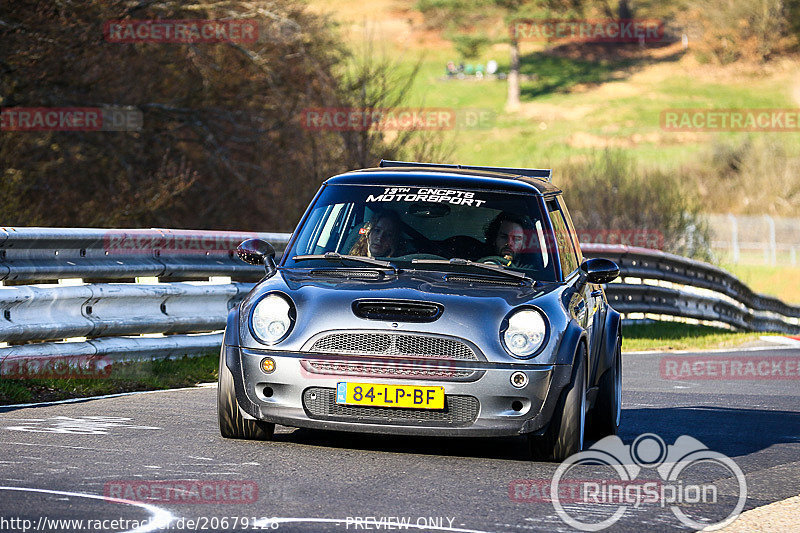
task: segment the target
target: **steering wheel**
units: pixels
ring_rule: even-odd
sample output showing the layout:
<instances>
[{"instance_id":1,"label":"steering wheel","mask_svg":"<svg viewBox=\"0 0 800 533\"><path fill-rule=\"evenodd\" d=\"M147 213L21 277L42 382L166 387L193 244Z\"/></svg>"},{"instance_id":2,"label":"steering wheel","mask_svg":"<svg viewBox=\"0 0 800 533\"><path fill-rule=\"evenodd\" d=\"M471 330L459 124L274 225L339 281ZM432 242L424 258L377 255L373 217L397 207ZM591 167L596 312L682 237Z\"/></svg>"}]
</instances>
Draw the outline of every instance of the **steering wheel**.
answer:
<instances>
[{"instance_id":1,"label":"steering wheel","mask_svg":"<svg viewBox=\"0 0 800 533\"><path fill-rule=\"evenodd\" d=\"M506 267L510 266L513 260L509 258L497 255L480 258L477 262L482 263L493 264L502 266Z\"/></svg>"}]
</instances>

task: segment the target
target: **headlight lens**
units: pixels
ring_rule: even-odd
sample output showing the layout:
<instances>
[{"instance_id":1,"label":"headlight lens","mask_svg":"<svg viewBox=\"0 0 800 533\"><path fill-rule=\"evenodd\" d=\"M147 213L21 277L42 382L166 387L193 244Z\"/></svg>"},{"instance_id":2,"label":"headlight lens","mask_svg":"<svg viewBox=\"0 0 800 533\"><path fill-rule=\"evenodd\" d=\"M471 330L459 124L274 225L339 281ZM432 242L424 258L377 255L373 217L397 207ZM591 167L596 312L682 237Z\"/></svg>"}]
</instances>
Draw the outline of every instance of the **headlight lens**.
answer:
<instances>
[{"instance_id":1,"label":"headlight lens","mask_svg":"<svg viewBox=\"0 0 800 533\"><path fill-rule=\"evenodd\" d=\"M544 341L546 333L546 328L545 319L539 311L528 309L516 312L508 318L508 326L503 335L503 339L507 350L513 355L519 357L529 356L538 350Z\"/></svg>"},{"instance_id":2,"label":"headlight lens","mask_svg":"<svg viewBox=\"0 0 800 533\"><path fill-rule=\"evenodd\" d=\"M285 337L292 325L292 320L290 316L291 306L287 299L276 294L271 294L259 300L252 312L252 330L259 340L267 344L273 344Z\"/></svg>"}]
</instances>

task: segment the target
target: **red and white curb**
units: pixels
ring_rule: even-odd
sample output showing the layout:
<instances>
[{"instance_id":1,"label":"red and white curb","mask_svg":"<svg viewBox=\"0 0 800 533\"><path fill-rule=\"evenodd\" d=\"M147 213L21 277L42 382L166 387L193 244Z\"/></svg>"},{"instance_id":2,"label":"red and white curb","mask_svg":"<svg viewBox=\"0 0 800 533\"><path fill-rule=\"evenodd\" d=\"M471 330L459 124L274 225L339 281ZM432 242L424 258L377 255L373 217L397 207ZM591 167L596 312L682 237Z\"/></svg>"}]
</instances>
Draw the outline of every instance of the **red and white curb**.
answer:
<instances>
[{"instance_id":1,"label":"red and white curb","mask_svg":"<svg viewBox=\"0 0 800 533\"><path fill-rule=\"evenodd\" d=\"M784 336L773 335L769 336L761 336L760 338L761 340L769 342L786 346L796 347L800 348L800 336Z\"/></svg>"}]
</instances>

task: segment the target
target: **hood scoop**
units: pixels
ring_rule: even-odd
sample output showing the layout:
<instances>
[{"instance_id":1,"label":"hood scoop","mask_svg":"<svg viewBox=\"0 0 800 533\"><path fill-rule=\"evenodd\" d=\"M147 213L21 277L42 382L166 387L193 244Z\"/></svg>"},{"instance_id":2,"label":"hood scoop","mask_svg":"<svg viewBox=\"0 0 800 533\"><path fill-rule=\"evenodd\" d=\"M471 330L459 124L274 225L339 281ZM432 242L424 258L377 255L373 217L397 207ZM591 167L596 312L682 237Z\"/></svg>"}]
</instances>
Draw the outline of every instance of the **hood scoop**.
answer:
<instances>
[{"instance_id":1,"label":"hood scoop","mask_svg":"<svg viewBox=\"0 0 800 533\"><path fill-rule=\"evenodd\" d=\"M444 306L438 303L410 300L388 299L360 299L353 302L352 307L354 314L361 318L372 320L407 322L432 322L438 319L444 311Z\"/></svg>"},{"instance_id":2,"label":"hood scoop","mask_svg":"<svg viewBox=\"0 0 800 533\"><path fill-rule=\"evenodd\" d=\"M382 271L375 270L355 269L350 268L346 269L315 269L310 271L309 275L313 277L326 278L339 278L360 280L375 281L382 280L385 276Z\"/></svg>"}]
</instances>

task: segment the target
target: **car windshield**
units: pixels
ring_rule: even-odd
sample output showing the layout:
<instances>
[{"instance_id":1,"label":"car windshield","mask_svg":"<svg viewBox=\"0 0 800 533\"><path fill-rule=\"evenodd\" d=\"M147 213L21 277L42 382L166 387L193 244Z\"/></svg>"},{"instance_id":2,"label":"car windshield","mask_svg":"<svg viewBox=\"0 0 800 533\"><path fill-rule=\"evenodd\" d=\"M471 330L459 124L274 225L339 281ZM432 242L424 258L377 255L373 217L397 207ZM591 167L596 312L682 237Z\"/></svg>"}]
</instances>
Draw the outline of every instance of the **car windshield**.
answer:
<instances>
[{"instance_id":1,"label":"car windshield","mask_svg":"<svg viewBox=\"0 0 800 533\"><path fill-rule=\"evenodd\" d=\"M283 263L286 267L308 267L331 266L333 258L339 266L364 268L364 262L349 262L335 255L365 257L386 260L404 270L428 270L467 271L476 275L492 275L491 270L471 267L469 261L491 264L523 273L534 280L556 281L556 272L549 231L537 195L479 190L407 186L395 187L352 185L328 185L322 192L311 209ZM315 259L306 256L320 256L327 253L328 257ZM457 258L465 261L442 262Z\"/></svg>"}]
</instances>

